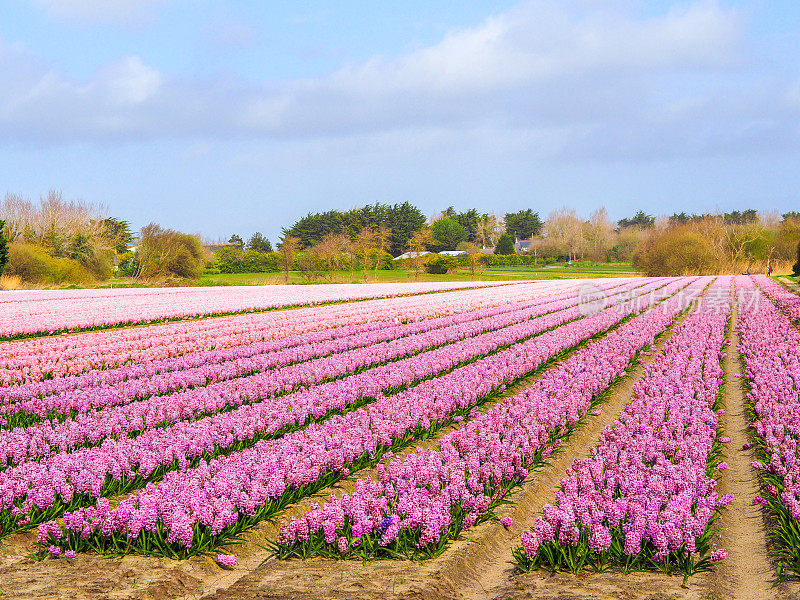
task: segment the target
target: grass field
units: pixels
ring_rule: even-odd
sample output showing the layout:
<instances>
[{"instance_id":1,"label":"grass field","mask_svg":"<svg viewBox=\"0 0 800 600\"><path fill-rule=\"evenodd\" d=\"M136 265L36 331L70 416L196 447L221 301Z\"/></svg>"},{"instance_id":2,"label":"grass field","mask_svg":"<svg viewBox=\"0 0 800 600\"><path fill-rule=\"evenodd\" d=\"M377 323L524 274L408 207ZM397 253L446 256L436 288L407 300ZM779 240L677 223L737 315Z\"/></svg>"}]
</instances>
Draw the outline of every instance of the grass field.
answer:
<instances>
[{"instance_id":1,"label":"grass field","mask_svg":"<svg viewBox=\"0 0 800 600\"><path fill-rule=\"evenodd\" d=\"M537 268L521 267L497 267L486 269L474 278L483 280L562 279L592 277L618 277L639 276L643 274L629 263L594 264L582 262L571 265L560 264ZM199 285L264 285L285 283L283 273L242 273L240 274L204 274L199 281ZM377 282L402 282L415 281L415 272L405 269L378 271ZM338 271L330 273L326 273L326 277L318 279L313 283L360 283L364 281L362 272L357 271L351 280L349 271ZM444 275L433 275L421 271L418 281L468 281L473 278L468 269L459 269L457 273ZM292 271L290 275L290 283L308 283L308 278L298 271ZM373 282L375 273L370 270L366 282Z\"/></svg>"}]
</instances>

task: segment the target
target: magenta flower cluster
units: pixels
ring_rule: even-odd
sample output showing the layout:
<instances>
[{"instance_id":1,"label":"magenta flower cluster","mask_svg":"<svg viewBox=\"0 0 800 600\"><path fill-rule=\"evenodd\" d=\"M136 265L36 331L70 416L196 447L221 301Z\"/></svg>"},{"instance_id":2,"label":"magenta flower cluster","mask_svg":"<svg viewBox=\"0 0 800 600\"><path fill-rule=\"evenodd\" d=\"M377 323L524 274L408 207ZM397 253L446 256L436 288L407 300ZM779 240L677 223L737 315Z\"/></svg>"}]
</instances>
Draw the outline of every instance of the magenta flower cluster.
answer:
<instances>
[{"instance_id":1,"label":"magenta flower cluster","mask_svg":"<svg viewBox=\"0 0 800 600\"><path fill-rule=\"evenodd\" d=\"M786 291L770 279L762 276L753 278L739 277L736 281L737 288L749 293L756 285L773 301L764 300L750 310L740 309L737 325L740 336L740 351L745 364L744 376L750 388L747 397L754 416L752 424L755 443L760 460L753 461L752 466L760 472L763 486L762 495L754 498L752 503L770 507L778 517L773 538L776 542L781 561L786 569L800 574L800 539L797 532L800 527L800 462L798 458L798 443L800 439L800 330L791 322L797 318L798 297Z\"/></svg>"},{"instance_id":2,"label":"magenta flower cluster","mask_svg":"<svg viewBox=\"0 0 800 600\"><path fill-rule=\"evenodd\" d=\"M317 386L265 402L259 402L231 411L189 422L181 421L169 427L147 429L135 437L107 438L99 446L49 455L37 461L27 460L18 466L0 471L0 506L14 516L34 511L38 516L57 507L85 505L85 498L94 498L144 485L160 469L187 469L191 460L225 451L241 443L269 436L289 426L297 426L320 418L330 411L340 411L365 398L381 397L383 392L406 386L466 361L494 352L499 348L577 318L574 297L543 304L539 311L553 310L553 305L571 307L532 319L535 309L526 308L483 320L495 322L499 329L407 359L371 369L346 378ZM24 441L23 433L32 429L51 431L65 430L70 422L55 425L47 422L49 429L40 426L3 432L8 443L6 456L24 445L11 443L13 434ZM241 403L249 393L244 381L240 381L232 397ZM41 436L28 438L28 447L44 438L46 451L52 438ZM88 419L95 413L89 413L84 420L95 427L88 435L97 436L97 425ZM519 321L523 322L503 327L504 323ZM257 389L250 397L260 398Z\"/></svg>"},{"instance_id":3,"label":"magenta flower cluster","mask_svg":"<svg viewBox=\"0 0 800 600\"><path fill-rule=\"evenodd\" d=\"M545 505L533 528L521 536L522 551L515 552L519 566L575 570L581 567L601 568L609 563L628 568L652 568L654 563L666 570L675 569L687 575L708 567L708 562L725 558L725 550L710 551L711 525L719 507L732 502L732 495L718 496L713 466L723 471L728 465L709 462L716 445L722 443L717 438L718 402L723 374L721 362L730 310L712 312L701 307L691 313L677 328L634 387L633 398L611 427L605 429L589 458L576 460L567 472L554 505ZM711 288L731 290L732 278L719 278Z\"/></svg>"},{"instance_id":4,"label":"magenta flower cluster","mask_svg":"<svg viewBox=\"0 0 800 600\"><path fill-rule=\"evenodd\" d=\"M111 511L100 497L96 506L64 513L64 545L70 549L107 548L153 549L154 538L180 555L205 551L285 505L360 466L450 420L457 414L468 414L479 402L545 363L551 357L605 330L625 317L625 311L607 310L582 319L572 308L497 330L478 355L498 346L499 335L510 347L448 373L344 414L340 414L277 439L259 441L251 448L207 461L203 458L197 468L168 472L157 486L149 482L144 489L129 496ZM659 287L666 285L674 292L690 280L661 280L647 285ZM523 342L516 341L572 320L567 324ZM430 367L420 364L420 375L426 376ZM481 343L478 337L467 340L467 346ZM185 446L177 451L177 460L186 455ZM454 352L455 344L442 348ZM639 293L647 294L646 285ZM473 347L468 354L477 355Z\"/></svg>"},{"instance_id":5,"label":"magenta flower cluster","mask_svg":"<svg viewBox=\"0 0 800 600\"><path fill-rule=\"evenodd\" d=\"M680 301L672 298L663 310L649 310L603 337L590 343L522 392L505 400L483 415L477 416L442 439L439 450L419 450L402 460L395 459L386 467L378 465L378 479L359 479L354 495L331 496L322 508L316 506L301 519L292 519L281 526L277 547L280 556L306 555L306 546L319 548L321 540L330 545L340 536L350 540L356 554L366 546L379 555L382 547L391 546L388 556L398 553L414 556L419 549L424 555L488 515L491 508L510 488L524 480L530 468L540 463L558 444L557 440L570 430L591 407L593 401L618 377L623 375L637 354L669 326L680 310ZM704 279L691 284L699 289L706 287L710 280ZM689 281L682 281L670 290L674 292ZM366 537L375 538L372 544L361 544Z\"/></svg>"},{"instance_id":6,"label":"magenta flower cluster","mask_svg":"<svg viewBox=\"0 0 800 600\"><path fill-rule=\"evenodd\" d=\"M335 284L299 289L295 286L252 286L225 288L174 288L18 291L5 292L0 302L3 318L0 322L0 338L41 333L49 333L130 323L144 323L170 319L263 310L293 306L432 292L462 288L501 285L495 282L438 282L434 283L372 284L355 285Z\"/></svg>"},{"instance_id":7,"label":"magenta flower cluster","mask_svg":"<svg viewBox=\"0 0 800 600\"><path fill-rule=\"evenodd\" d=\"M443 294L429 294L329 305L323 310L308 308L167 323L141 328L113 329L67 336L52 336L22 340L11 344L0 344L0 386L23 383L50 382L29 390L36 396L109 382L101 370L163 360L192 353L214 351L331 328L379 321L385 323L397 319L407 322L526 300L564 290L576 284L552 282L545 285L518 284L482 289L471 289ZM308 288L296 288L295 305L314 300L314 294L306 295ZM15 399L13 389L0 389L0 398ZM0 301L0 312L5 323L5 302ZM161 372L156 366L152 371L145 371L145 375ZM88 373L85 379L75 378L82 373ZM22 399L33 396L23 392Z\"/></svg>"},{"instance_id":8,"label":"magenta flower cluster","mask_svg":"<svg viewBox=\"0 0 800 600\"><path fill-rule=\"evenodd\" d=\"M107 435L128 433L206 413L246 402L249 394L240 392L241 387L258 389L258 399L339 377L349 372L418 353L430 347L450 343L575 305L577 299L557 300L548 299L481 310L406 324L384 324L377 332L375 323L369 323L364 330L359 327L336 328L333 333L323 332L334 339L315 342L320 332L296 337L309 338L283 349L276 349L277 342L258 343L214 353L216 359L205 362L195 354L170 360L174 368L167 372L135 378L121 375L119 382L16 401L0 408L0 416L13 424L16 418L75 415L62 424L42 423L7 434L0 433L0 446L11 445L19 449L20 438L36 439L46 456L50 446L62 451L83 445L77 431L84 431L94 444ZM143 369L147 364L105 372L112 373ZM121 408L88 414L91 410L117 407Z\"/></svg>"}]
</instances>

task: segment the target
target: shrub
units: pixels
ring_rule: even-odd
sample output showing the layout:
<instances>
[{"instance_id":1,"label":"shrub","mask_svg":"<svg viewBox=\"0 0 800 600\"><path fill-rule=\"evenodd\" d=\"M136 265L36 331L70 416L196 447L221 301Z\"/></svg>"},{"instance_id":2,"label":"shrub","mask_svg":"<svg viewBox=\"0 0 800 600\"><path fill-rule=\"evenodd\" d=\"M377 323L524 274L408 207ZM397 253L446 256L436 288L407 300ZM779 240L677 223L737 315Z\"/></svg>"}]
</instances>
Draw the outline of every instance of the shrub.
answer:
<instances>
[{"instance_id":1,"label":"shrub","mask_svg":"<svg viewBox=\"0 0 800 600\"><path fill-rule=\"evenodd\" d=\"M454 272L461 262L457 259L460 257L453 257L444 255L446 256L439 256L433 259L425 265L425 269L428 273L435 274L446 274L449 272Z\"/></svg>"},{"instance_id":2,"label":"shrub","mask_svg":"<svg viewBox=\"0 0 800 600\"><path fill-rule=\"evenodd\" d=\"M797 261L794 265L793 268L793 272L794 276L799 277L800 277L800 242L798 242L797 251Z\"/></svg>"},{"instance_id":3,"label":"shrub","mask_svg":"<svg viewBox=\"0 0 800 600\"><path fill-rule=\"evenodd\" d=\"M32 244L20 243L10 244L9 258L6 275L19 277L23 281L30 283L48 285L69 283L78 284L84 284L91 283L94 279L91 272L78 261L73 259L50 256L45 250Z\"/></svg>"}]
</instances>

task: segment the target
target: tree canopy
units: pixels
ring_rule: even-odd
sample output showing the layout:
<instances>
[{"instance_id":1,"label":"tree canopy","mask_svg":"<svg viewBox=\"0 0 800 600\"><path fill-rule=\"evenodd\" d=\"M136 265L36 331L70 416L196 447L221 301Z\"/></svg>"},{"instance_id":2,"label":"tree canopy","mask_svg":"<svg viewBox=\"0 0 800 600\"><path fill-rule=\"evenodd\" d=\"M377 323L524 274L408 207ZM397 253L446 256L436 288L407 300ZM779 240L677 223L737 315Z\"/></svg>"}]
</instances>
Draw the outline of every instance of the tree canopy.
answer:
<instances>
[{"instance_id":1,"label":"tree canopy","mask_svg":"<svg viewBox=\"0 0 800 600\"><path fill-rule=\"evenodd\" d=\"M270 242L261 232L257 232L252 235L247 244L247 250L265 253L272 252L272 247Z\"/></svg>"},{"instance_id":2,"label":"tree canopy","mask_svg":"<svg viewBox=\"0 0 800 600\"><path fill-rule=\"evenodd\" d=\"M469 240L469 231L451 217L445 217L436 221L432 224L431 229L433 240L429 247L433 252L450 251L455 250L459 243Z\"/></svg>"},{"instance_id":3,"label":"tree canopy","mask_svg":"<svg viewBox=\"0 0 800 600\"><path fill-rule=\"evenodd\" d=\"M512 236L507 233L500 236L496 247L493 254L500 255L511 255L515 254L514 240Z\"/></svg>"},{"instance_id":4,"label":"tree canopy","mask_svg":"<svg viewBox=\"0 0 800 600\"><path fill-rule=\"evenodd\" d=\"M653 227L655 224L655 217L640 210L631 219L625 218L618 221L619 228L634 227L642 229L647 229Z\"/></svg>"},{"instance_id":5,"label":"tree canopy","mask_svg":"<svg viewBox=\"0 0 800 600\"><path fill-rule=\"evenodd\" d=\"M0 274L1 276L8 261L8 241L5 235L5 221L0 219Z\"/></svg>"},{"instance_id":6,"label":"tree canopy","mask_svg":"<svg viewBox=\"0 0 800 600\"><path fill-rule=\"evenodd\" d=\"M540 234L543 224L538 213L530 209L526 209L513 213L505 213L505 221L506 233L518 239L529 239L536 235Z\"/></svg>"},{"instance_id":7,"label":"tree canopy","mask_svg":"<svg viewBox=\"0 0 800 600\"><path fill-rule=\"evenodd\" d=\"M333 210L322 213L310 213L296 222L289 228L283 229L283 234L297 238L302 249L317 245L329 234L344 234L352 240L356 238L365 227L376 230L383 226L387 227L392 233L389 251L394 255L402 254L411 236L424 226L426 219L422 212L416 207L407 202L390 205L378 203L344 212Z\"/></svg>"}]
</instances>

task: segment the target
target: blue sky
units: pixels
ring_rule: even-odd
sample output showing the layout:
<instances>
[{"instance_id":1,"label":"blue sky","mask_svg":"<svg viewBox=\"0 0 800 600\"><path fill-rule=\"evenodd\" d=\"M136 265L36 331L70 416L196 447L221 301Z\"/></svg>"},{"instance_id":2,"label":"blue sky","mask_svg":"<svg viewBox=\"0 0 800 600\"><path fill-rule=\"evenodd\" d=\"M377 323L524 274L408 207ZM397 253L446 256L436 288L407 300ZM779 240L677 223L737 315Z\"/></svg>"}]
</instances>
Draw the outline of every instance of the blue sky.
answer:
<instances>
[{"instance_id":1,"label":"blue sky","mask_svg":"<svg viewBox=\"0 0 800 600\"><path fill-rule=\"evenodd\" d=\"M615 220L642 208L654 214L755 208L782 211L800 207L800 6L792 0L532 0L523 2L451 1L360 2L207 0L3 0L0 13L0 190L35 198L54 187L67 197L101 204L138 227L151 221L214 239L261 230L275 241L281 228L310 211L410 200L430 215L450 205L499 213L531 207L543 214L567 204L585 215L604 205Z\"/></svg>"}]
</instances>

